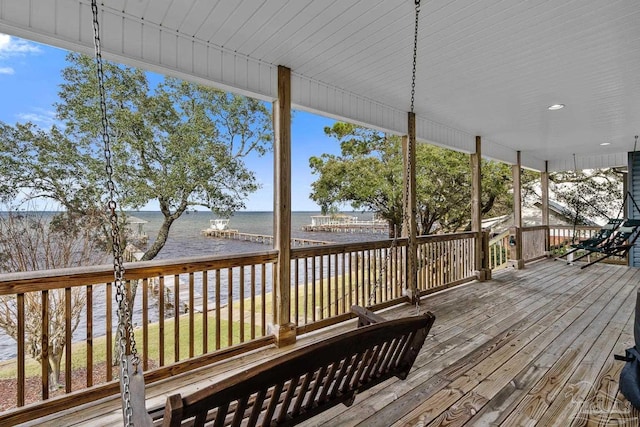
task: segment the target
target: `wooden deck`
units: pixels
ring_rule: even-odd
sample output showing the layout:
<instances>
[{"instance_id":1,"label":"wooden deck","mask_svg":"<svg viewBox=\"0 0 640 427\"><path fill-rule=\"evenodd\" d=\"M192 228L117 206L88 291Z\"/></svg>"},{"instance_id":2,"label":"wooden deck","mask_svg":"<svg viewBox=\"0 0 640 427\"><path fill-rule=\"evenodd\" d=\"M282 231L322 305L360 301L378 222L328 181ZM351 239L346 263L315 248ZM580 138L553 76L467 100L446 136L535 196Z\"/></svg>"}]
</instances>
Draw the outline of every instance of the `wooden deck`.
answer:
<instances>
[{"instance_id":1,"label":"wooden deck","mask_svg":"<svg viewBox=\"0 0 640 427\"><path fill-rule=\"evenodd\" d=\"M596 265L585 270L556 261L542 261L519 271L507 270L496 273L492 281L481 283L475 282L433 295L423 300L420 308L436 313L436 323L407 381L390 380L358 396L352 408L340 406L306 422L305 426L498 426L570 426L595 425L638 426L640 417L617 392L617 380L623 363L612 360L614 353L622 354L632 343L633 326L632 321L637 287L640 282L640 270L614 265ZM284 350L270 348L147 387L148 405L160 404L166 394L179 390L189 392ZM56 419L40 420L48 425L122 425L118 399L107 399L78 410L60 414ZM303 345L354 326L354 321L298 339L298 345ZM386 311L383 315L390 318L413 313L416 308L405 306Z\"/></svg>"}]
</instances>

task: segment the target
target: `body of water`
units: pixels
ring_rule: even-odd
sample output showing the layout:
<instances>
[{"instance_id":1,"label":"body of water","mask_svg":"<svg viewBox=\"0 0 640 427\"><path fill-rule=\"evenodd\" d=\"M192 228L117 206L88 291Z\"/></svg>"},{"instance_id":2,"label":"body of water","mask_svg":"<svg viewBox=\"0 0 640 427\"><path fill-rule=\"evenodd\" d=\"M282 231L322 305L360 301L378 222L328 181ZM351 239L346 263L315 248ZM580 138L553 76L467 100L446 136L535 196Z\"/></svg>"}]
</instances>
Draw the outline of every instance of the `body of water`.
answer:
<instances>
[{"instance_id":1,"label":"body of water","mask_svg":"<svg viewBox=\"0 0 640 427\"><path fill-rule=\"evenodd\" d=\"M209 212L192 212L183 215L172 225L167 243L155 259L169 259L187 256L244 253L264 250L271 247L260 243L205 237L201 231L209 227L209 220L215 218ZM303 226L310 224L312 215L320 215L320 212L293 212L291 218L291 227L292 237L344 243L351 242L376 240L388 238L385 234L312 232L306 232L302 230ZM273 235L273 212L237 212L230 219L229 228L245 233L268 235ZM163 215L159 212L143 211L129 212L129 214L149 222L143 226L152 243L163 220ZM364 221L373 220L373 213L345 212L346 214L358 217L358 220Z\"/></svg>"}]
</instances>

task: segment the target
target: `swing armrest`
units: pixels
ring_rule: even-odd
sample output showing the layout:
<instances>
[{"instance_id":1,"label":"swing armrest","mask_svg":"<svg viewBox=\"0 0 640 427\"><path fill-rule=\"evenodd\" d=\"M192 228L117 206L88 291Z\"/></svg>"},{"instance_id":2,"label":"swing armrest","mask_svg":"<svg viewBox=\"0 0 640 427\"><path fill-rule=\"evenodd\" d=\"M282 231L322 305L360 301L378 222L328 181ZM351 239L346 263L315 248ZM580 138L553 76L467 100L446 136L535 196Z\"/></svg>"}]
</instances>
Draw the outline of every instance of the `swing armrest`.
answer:
<instances>
[{"instance_id":1,"label":"swing armrest","mask_svg":"<svg viewBox=\"0 0 640 427\"><path fill-rule=\"evenodd\" d=\"M385 318L367 309L356 305L352 305L350 311L358 316L358 327L366 326L372 324L380 323L386 321Z\"/></svg>"}]
</instances>

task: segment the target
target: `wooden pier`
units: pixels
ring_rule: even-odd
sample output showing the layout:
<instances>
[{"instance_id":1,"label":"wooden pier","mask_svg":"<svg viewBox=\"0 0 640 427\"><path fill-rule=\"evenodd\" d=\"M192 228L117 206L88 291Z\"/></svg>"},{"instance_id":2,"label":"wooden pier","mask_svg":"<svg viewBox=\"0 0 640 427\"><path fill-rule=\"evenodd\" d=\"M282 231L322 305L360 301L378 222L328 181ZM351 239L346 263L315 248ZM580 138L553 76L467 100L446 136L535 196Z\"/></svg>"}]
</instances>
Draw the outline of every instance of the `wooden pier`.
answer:
<instances>
[{"instance_id":1,"label":"wooden pier","mask_svg":"<svg viewBox=\"0 0 640 427\"><path fill-rule=\"evenodd\" d=\"M273 245L273 236L269 235L256 234L239 232L240 231L234 229L218 230L209 228L202 231L205 236L235 240L240 240ZM323 245L332 244L333 242L315 240L309 239L297 238L293 237L291 240L291 246L300 246Z\"/></svg>"},{"instance_id":2,"label":"wooden pier","mask_svg":"<svg viewBox=\"0 0 640 427\"><path fill-rule=\"evenodd\" d=\"M388 223L382 223L375 221L362 221L358 222L337 224L315 224L303 226L303 231L312 232L325 232L348 233L363 233L378 234L387 233L389 229Z\"/></svg>"}]
</instances>

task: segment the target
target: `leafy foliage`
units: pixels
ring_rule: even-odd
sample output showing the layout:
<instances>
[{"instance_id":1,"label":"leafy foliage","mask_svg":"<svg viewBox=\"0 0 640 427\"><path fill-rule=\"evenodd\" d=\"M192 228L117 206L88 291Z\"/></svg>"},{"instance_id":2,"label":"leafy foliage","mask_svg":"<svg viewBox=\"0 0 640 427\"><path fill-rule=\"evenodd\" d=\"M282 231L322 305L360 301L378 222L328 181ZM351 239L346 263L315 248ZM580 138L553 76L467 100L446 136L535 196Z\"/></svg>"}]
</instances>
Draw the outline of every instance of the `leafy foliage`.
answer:
<instances>
[{"instance_id":1,"label":"leafy foliage","mask_svg":"<svg viewBox=\"0 0 640 427\"><path fill-rule=\"evenodd\" d=\"M338 205L349 203L353 209L371 210L390 222L390 231L400 230L403 218L403 171L401 139L346 123L336 123L332 128L325 128L325 133L339 141L341 148L341 155L324 154L310 159L310 168L319 177L312 185L311 198L319 204L324 212L335 210ZM416 185L419 231L421 235L441 231L451 231L470 227L471 176L469 156L461 153L426 144L418 144L416 150ZM483 161L483 185L482 214L501 214L510 210L512 201L508 191L511 185L509 166L494 162Z\"/></svg>"},{"instance_id":2,"label":"leafy foliage","mask_svg":"<svg viewBox=\"0 0 640 427\"><path fill-rule=\"evenodd\" d=\"M612 168L577 171L558 172L550 174L551 190L557 200L569 208L579 224L584 223L587 218L596 219L603 224L610 218L622 217L621 208L623 201L622 180L623 174Z\"/></svg>"},{"instance_id":3,"label":"leafy foliage","mask_svg":"<svg viewBox=\"0 0 640 427\"><path fill-rule=\"evenodd\" d=\"M105 254L96 244L96 222L89 218L75 218L63 213L50 217L43 213L25 213L10 211L0 216L0 273L21 272L100 264L106 262ZM82 312L86 304L86 293L84 287L71 287L69 299L71 310L67 313L65 289L50 289L47 294L47 300L49 317L48 344L48 360L42 361L42 320L39 315L42 311L42 292L28 292L24 294L25 315L24 319L25 349L29 356L41 363L48 363L52 387L58 384L62 358L66 344L66 322L69 315L72 334L78 326ZM22 339L18 334L18 308L16 295L0 295L0 329L15 340Z\"/></svg>"},{"instance_id":4,"label":"leafy foliage","mask_svg":"<svg viewBox=\"0 0 640 427\"><path fill-rule=\"evenodd\" d=\"M227 215L243 207L246 197L259 188L254 173L246 167L244 160L249 154L261 155L270 150L272 145L271 116L265 105L260 101L230 94L197 84L166 78L152 88L147 74L140 70L106 62L104 66L106 103L108 114L114 179L121 208L141 208L154 199L165 217L155 241L142 258L151 260L164 246L172 223L186 211L197 206L206 207L221 215ZM74 53L68 55L69 66L63 70L63 82L59 93L61 102L56 105L58 119L64 123L64 129L55 126L47 132L30 123L13 126L0 123L0 175L6 179L0 186L0 193L6 200L15 197L19 191L26 191L29 198L43 197L55 200L69 211L82 214L103 209L106 188L101 116L95 66L89 57Z\"/></svg>"}]
</instances>

